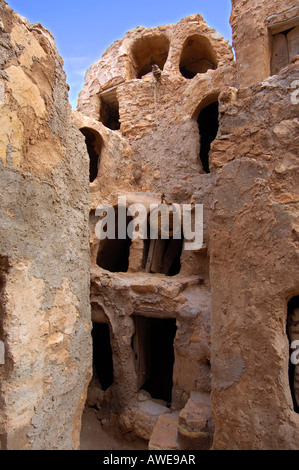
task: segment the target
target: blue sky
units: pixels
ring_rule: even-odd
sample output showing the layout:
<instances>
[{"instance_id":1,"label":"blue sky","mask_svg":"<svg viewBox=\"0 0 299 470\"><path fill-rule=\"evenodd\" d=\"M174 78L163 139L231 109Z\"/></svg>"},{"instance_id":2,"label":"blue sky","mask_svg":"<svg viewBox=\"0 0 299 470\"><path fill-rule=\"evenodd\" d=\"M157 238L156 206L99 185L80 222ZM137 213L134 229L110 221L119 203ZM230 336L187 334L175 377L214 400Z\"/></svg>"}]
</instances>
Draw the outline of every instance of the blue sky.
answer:
<instances>
[{"instance_id":1,"label":"blue sky","mask_svg":"<svg viewBox=\"0 0 299 470\"><path fill-rule=\"evenodd\" d=\"M141 0L116 0L112 1L92 0L8 0L9 6L33 23L38 22L51 31L55 38L58 50L64 61L64 66L67 76L67 81L70 86L70 101L73 107L76 108L78 94L83 85L85 72L90 65L101 57L103 52L116 40L122 38L128 30L138 26L152 27L164 24L175 23L185 16L197 13L202 14L209 26L215 29L231 42L231 29L229 23L231 0L152 0L145 2Z\"/></svg>"}]
</instances>

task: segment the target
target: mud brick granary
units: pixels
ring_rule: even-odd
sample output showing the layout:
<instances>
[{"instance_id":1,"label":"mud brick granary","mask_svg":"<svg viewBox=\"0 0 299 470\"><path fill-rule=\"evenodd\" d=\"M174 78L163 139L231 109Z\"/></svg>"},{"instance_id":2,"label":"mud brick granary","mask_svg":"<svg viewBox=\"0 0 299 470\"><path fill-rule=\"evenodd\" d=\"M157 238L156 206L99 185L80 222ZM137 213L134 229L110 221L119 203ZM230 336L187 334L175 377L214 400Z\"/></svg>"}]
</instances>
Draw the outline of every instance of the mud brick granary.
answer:
<instances>
[{"instance_id":1,"label":"mud brick granary","mask_svg":"<svg viewBox=\"0 0 299 470\"><path fill-rule=\"evenodd\" d=\"M51 33L38 24L31 24L0 0L0 437L1 449L79 449L83 408L92 407L123 435L143 439L149 449L299 449L299 367L293 341L299 340L299 120L299 8L296 0L232 0L231 21L235 58L230 44L197 14L172 24L151 28L137 27L115 42L87 72L76 111L71 110L63 65ZM203 207L202 244L189 250L185 237L158 240L124 237L98 239L99 207L115 207L115 225L122 219L127 229L132 221L128 206L141 203L149 213L151 206L162 202L182 208L188 205L193 223L197 207Z\"/></svg>"}]
</instances>

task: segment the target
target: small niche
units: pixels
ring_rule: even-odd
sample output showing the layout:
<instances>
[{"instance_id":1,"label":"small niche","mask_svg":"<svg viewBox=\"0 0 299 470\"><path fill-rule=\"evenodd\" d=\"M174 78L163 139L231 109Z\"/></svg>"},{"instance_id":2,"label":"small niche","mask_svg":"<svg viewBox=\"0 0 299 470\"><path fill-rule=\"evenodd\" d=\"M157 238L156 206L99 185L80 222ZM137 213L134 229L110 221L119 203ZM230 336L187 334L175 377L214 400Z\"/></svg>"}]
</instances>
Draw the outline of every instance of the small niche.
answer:
<instances>
[{"instance_id":1,"label":"small niche","mask_svg":"<svg viewBox=\"0 0 299 470\"><path fill-rule=\"evenodd\" d=\"M112 352L110 340L110 336L109 325L104 323L93 323L92 337L93 339L93 363L94 373L101 385L101 389L105 391L113 384L113 365Z\"/></svg>"},{"instance_id":2,"label":"small niche","mask_svg":"<svg viewBox=\"0 0 299 470\"><path fill-rule=\"evenodd\" d=\"M119 130L120 128L119 104L116 93L116 87L115 87L101 93L100 98L101 103L100 104L100 121L108 128L112 130Z\"/></svg>"},{"instance_id":3,"label":"small niche","mask_svg":"<svg viewBox=\"0 0 299 470\"><path fill-rule=\"evenodd\" d=\"M219 125L218 122L218 102L215 102L203 108L200 112L197 120L199 129L200 137L200 158L203 170L206 173L210 173L209 159L209 155L211 144L215 139L217 135Z\"/></svg>"},{"instance_id":4,"label":"small niche","mask_svg":"<svg viewBox=\"0 0 299 470\"><path fill-rule=\"evenodd\" d=\"M289 341L290 346L289 357L289 382L291 394L292 395L294 411L299 414L299 364L295 364L292 360L292 354L296 351L290 347L293 341L299 340L299 295L294 297L289 301L287 311L287 334ZM297 359L299 354L295 353Z\"/></svg>"},{"instance_id":5,"label":"small niche","mask_svg":"<svg viewBox=\"0 0 299 470\"><path fill-rule=\"evenodd\" d=\"M123 238L119 237L119 233L118 226L119 228L118 217L118 210L115 210L114 226L115 228L115 239L108 238L101 240L98 252L96 261L98 266L102 268L111 272L128 272L130 250L132 239L132 235L128 234L128 230L127 229L129 224L133 218L127 215L124 217L126 233Z\"/></svg>"},{"instance_id":6,"label":"small niche","mask_svg":"<svg viewBox=\"0 0 299 470\"><path fill-rule=\"evenodd\" d=\"M92 182L97 178L100 161L102 144L102 138L98 132L90 128L85 127L80 129L81 133L84 135L90 162L90 182Z\"/></svg>"},{"instance_id":7,"label":"small niche","mask_svg":"<svg viewBox=\"0 0 299 470\"><path fill-rule=\"evenodd\" d=\"M217 57L212 46L210 42L206 37L199 35L194 35L187 38L183 46L183 47L180 59L180 71L183 76L187 79L191 79L195 77L198 73L206 73L210 69L217 69Z\"/></svg>"},{"instance_id":8,"label":"small niche","mask_svg":"<svg viewBox=\"0 0 299 470\"><path fill-rule=\"evenodd\" d=\"M168 56L170 43L167 37L163 35L155 35L153 36L147 36L137 39L134 43L132 47L132 54L135 66L135 78L141 79L145 75L152 71L152 66L157 65L162 71L165 64Z\"/></svg>"},{"instance_id":9,"label":"small niche","mask_svg":"<svg viewBox=\"0 0 299 470\"><path fill-rule=\"evenodd\" d=\"M175 319L165 319L134 316L135 332L132 343L135 356L135 363L138 382L138 388L145 390L154 398L164 400L170 407L173 383L174 349L174 341L177 328Z\"/></svg>"}]
</instances>

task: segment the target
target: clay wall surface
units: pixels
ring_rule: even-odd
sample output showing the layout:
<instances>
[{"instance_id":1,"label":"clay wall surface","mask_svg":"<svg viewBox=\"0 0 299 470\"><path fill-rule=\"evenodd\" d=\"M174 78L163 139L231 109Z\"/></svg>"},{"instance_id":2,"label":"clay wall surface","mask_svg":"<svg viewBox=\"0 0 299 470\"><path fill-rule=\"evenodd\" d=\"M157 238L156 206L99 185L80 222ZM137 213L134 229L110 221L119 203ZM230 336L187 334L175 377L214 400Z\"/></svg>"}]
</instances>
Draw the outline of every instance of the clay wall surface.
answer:
<instances>
[{"instance_id":1,"label":"clay wall surface","mask_svg":"<svg viewBox=\"0 0 299 470\"><path fill-rule=\"evenodd\" d=\"M129 437L146 439L150 450L225 449L298 449L299 420L290 375L289 301L299 296L298 265L299 252L298 137L299 74L298 69L298 7L294 0L280 1L232 0L231 21L236 62L230 45L197 14L173 24L151 28L137 27L115 42L87 72L76 111L71 111L63 66L51 34L39 24L33 25L12 11L4 0L0 0L0 178L1 182L0 297L0 449L78 449L84 404L96 408L99 417ZM132 204L144 204L148 216L151 204L190 204L193 223L196 205L203 206L203 245L189 251L186 241L168 246L167 256L162 257L164 242L149 240L100 240L98 236L99 206L116 206L121 201L118 215ZM152 392L165 378L145 387L157 349L169 357L170 391ZM111 360L112 371L104 387L96 373ZM209 154L202 155L208 133L211 137ZM105 354L97 355L103 342L107 341Z\"/></svg>"},{"instance_id":2,"label":"clay wall surface","mask_svg":"<svg viewBox=\"0 0 299 470\"><path fill-rule=\"evenodd\" d=\"M288 301L298 294L298 200L298 56L294 56L274 73L271 69L273 35L288 28L295 28L298 21L298 8L294 2L258 2L248 1L232 1L231 23L233 28L233 43L236 51L238 83L240 87L235 93L225 93L220 97L221 105L218 139L214 143L211 159L215 174L214 204L210 219L210 238L211 254L210 263L212 310L211 360L212 380L212 412L215 420L214 449L298 449L298 414L295 410L291 394L293 386L289 376L290 347L287 332L287 317Z\"/></svg>"},{"instance_id":3,"label":"clay wall surface","mask_svg":"<svg viewBox=\"0 0 299 470\"><path fill-rule=\"evenodd\" d=\"M238 74L239 86L242 88L261 81L267 78L271 73L272 46L273 47L272 35L277 32L287 30L295 25L299 24L299 8L297 2L293 0L266 0L262 1L254 0L232 0L232 10L230 20L233 32L233 45L235 50Z\"/></svg>"},{"instance_id":4,"label":"clay wall surface","mask_svg":"<svg viewBox=\"0 0 299 470\"><path fill-rule=\"evenodd\" d=\"M88 198L88 159L84 140L73 124L64 71L52 35L39 24L33 25L15 13L1 0L0 5L0 32L1 36L0 67L0 139L1 219L0 260L1 280L0 339L4 347L4 357L0 367L0 432L2 449L78 449L82 412L86 397L87 386L91 376L91 357L89 287Z\"/></svg>"},{"instance_id":5,"label":"clay wall surface","mask_svg":"<svg viewBox=\"0 0 299 470\"><path fill-rule=\"evenodd\" d=\"M220 135L230 136L221 142L221 149L217 150L217 140L211 158L216 169L215 203L210 220L212 320L211 354L212 374L212 409L215 422L214 449L297 449L299 416L294 410L288 374L289 364L289 341L287 335L287 302L299 293L298 272L298 205L299 201L298 156L298 62L257 85L253 85L237 98L228 103L220 121Z\"/></svg>"}]
</instances>

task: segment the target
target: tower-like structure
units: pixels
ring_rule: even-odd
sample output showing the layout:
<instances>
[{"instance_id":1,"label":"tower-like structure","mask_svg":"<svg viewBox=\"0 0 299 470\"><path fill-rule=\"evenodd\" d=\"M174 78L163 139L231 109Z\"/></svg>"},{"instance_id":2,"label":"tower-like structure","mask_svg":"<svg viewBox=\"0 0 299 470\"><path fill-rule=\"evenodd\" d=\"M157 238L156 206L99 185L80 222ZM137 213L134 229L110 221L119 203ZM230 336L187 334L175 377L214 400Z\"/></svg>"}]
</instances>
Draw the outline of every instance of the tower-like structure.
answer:
<instances>
[{"instance_id":1,"label":"tower-like structure","mask_svg":"<svg viewBox=\"0 0 299 470\"><path fill-rule=\"evenodd\" d=\"M12 11L4 0L0 0L0 224L0 449L78 449L82 415L86 403L124 433L147 440L149 449L298 449L299 426L298 401L299 222L298 133L299 75L299 10L295 0L233 0L231 19L235 57L229 44L197 14L173 24L147 29L139 26L114 43L87 72L76 112L68 103L65 77L52 35L39 24L33 25ZM149 229L152 206L162 202L183 214L181 236L130 238L135 213L145 210L145 226ZM99 221L112 208L115 237L99 238ZM198 243L191 245L185 229L189 219Z\"/></svg>"}]
</instances>

